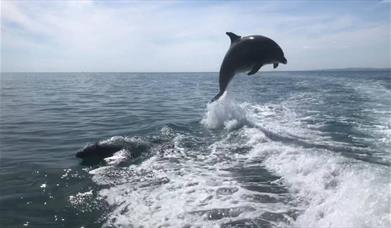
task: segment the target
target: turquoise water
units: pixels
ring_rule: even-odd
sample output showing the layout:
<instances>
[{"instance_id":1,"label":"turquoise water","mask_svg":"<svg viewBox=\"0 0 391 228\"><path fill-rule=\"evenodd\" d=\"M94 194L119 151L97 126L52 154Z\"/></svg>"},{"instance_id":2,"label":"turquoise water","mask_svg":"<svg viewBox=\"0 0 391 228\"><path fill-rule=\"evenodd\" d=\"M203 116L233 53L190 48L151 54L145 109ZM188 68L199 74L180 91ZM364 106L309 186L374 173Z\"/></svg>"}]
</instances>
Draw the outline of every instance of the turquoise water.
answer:
<instances>
[{"instance_id":1,"label":"turquoise water","mask_svg":"<svg viewBox=\"0 0 391 228\"><path fill-rule=\"evenodd\" d=\"M234 78L227 93L217 103L207 104L217 92L218 73L1 73L1 118L0 227L227 227L390 227L391 80L390 71L346 72L313 72L262 72L253 76L239 75ZM107 145L127 145L122 149L98 164L86 165L74 155L79 151L96 142ZM131 149L141 145L137 151Z\"/></svg>"}]
</instances>

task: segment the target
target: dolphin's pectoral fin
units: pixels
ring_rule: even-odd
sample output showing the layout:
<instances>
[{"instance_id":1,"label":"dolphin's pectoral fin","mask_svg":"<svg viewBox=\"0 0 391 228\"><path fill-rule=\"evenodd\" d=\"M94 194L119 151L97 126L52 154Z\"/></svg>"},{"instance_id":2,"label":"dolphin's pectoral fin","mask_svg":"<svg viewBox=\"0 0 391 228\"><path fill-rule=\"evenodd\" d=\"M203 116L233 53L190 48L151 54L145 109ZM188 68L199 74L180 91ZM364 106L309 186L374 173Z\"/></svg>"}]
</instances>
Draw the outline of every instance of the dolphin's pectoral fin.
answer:
<instances>
[{"instance_id":1,"label":"dolphin's pectoral fin","mask_svg":"<svg viewBox=\"0 0 391 228\"><path fill-rule=\"evenodd\" d=\"M231 41L231 44L241 39L241 36L239 36L231 32L226 32L226 33L229 37Z\"/></svg>"},{"instance_id":2,"label":"dolphin's pectoral fin","mask_svg":"<svg viewBox=\"0 0 391 228\"><path fill-rule=\"evenodd\" d=\"M259 70L263 65L261 64L256 64L256 66L255 64L251 70L247 75L252 75L258 72Z\"/></svg>"},{"instance_id":3,"label":"dolphin's pectoral fin","mask_svg":"<svg viewBox=\"0 0 391 228\"><path fill-rule=\"evenodd\" d=\"M278 63L274 63L273 66L274 69L278 67L279 64Z\"/></svg>"}]
</instances>

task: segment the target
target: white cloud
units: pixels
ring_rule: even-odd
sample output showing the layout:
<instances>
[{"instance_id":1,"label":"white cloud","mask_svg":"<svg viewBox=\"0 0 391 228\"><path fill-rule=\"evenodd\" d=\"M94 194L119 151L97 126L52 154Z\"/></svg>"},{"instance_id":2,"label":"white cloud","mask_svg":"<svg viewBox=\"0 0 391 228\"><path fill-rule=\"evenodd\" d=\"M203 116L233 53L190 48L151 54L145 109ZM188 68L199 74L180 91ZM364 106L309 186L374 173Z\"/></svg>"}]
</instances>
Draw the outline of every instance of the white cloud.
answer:
<instances>
[{"instance_id":1,"label":"white cloud","mask_svg":"<svg viewBox=\"0 0 391 228\"><path fill-rule=\"evenodd\" d=\"M280 68L285 70L298 69L329 68L343 64L347 66L374 66L381 67L390 66L389 47L390 34L389 24L366 22L354 15L335 15L329 12L320 12L318 16L312 13L302 15L281 9L282 2L266 2L245 2L244 6L236 2L206 3L192 7L186 3L168 2L130 2L120 3L84 1L25 2L19 1L2 1L2 26L2 71L218 71L220 63L229 45L229 39L223 34L227 31L234 31L241 35L252 34L262 34L274 38L283 48L290 64ZM376 49L381 52L369 59L353 56L361 51L364 55ZM340 54L346 55L343 60L339 59Z\"/></svg>"}]
</instances>

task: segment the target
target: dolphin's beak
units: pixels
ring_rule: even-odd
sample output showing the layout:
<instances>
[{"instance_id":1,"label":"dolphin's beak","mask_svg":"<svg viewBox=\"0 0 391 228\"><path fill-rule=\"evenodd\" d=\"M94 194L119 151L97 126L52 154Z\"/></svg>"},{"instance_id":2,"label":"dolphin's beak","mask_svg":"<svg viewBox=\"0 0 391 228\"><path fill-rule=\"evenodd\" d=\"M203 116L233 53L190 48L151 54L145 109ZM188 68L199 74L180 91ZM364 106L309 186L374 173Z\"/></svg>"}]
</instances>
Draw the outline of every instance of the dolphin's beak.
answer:
<instances>
[{"instance_id":1,"label":"dolphin's beak","mask_svg":"<svg viewBox=\"0 0 391 228\"><path fill-rule=\"evenodd\" d=\"M281 62L281 63L286 64L287 64L287 60L284 56Z\"/></svg>"}]
</instances>

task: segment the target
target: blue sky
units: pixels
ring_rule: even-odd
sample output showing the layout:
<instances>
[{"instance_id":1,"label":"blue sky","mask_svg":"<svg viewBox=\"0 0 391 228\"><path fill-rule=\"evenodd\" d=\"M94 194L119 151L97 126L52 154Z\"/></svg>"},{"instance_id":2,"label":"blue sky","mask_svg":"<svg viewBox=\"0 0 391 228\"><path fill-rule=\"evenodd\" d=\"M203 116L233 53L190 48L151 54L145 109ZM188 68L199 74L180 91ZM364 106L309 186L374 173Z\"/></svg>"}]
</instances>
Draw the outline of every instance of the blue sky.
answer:
<instances>
[{"instance_id":1,"label":"blue sky","mask_svg":"<svg viewBox=\"0 0 391 228\"><path fill-rule=\"evenodd\" d=\"M6 72L44 71L65 72L85 71L102 72L149 72L218 71L223 57L229 46L229 40L224 32L231 31L241 35L261 34L273 39L283 48L289 64L280 66L278 70L303 70L354 67L391 67L390 59L391 9L390 1L264 1L100 1L13 1L1 0L1 71ZM272 66L267 66L264 70L272 70Z\"/></svg>"}]
</instances>

